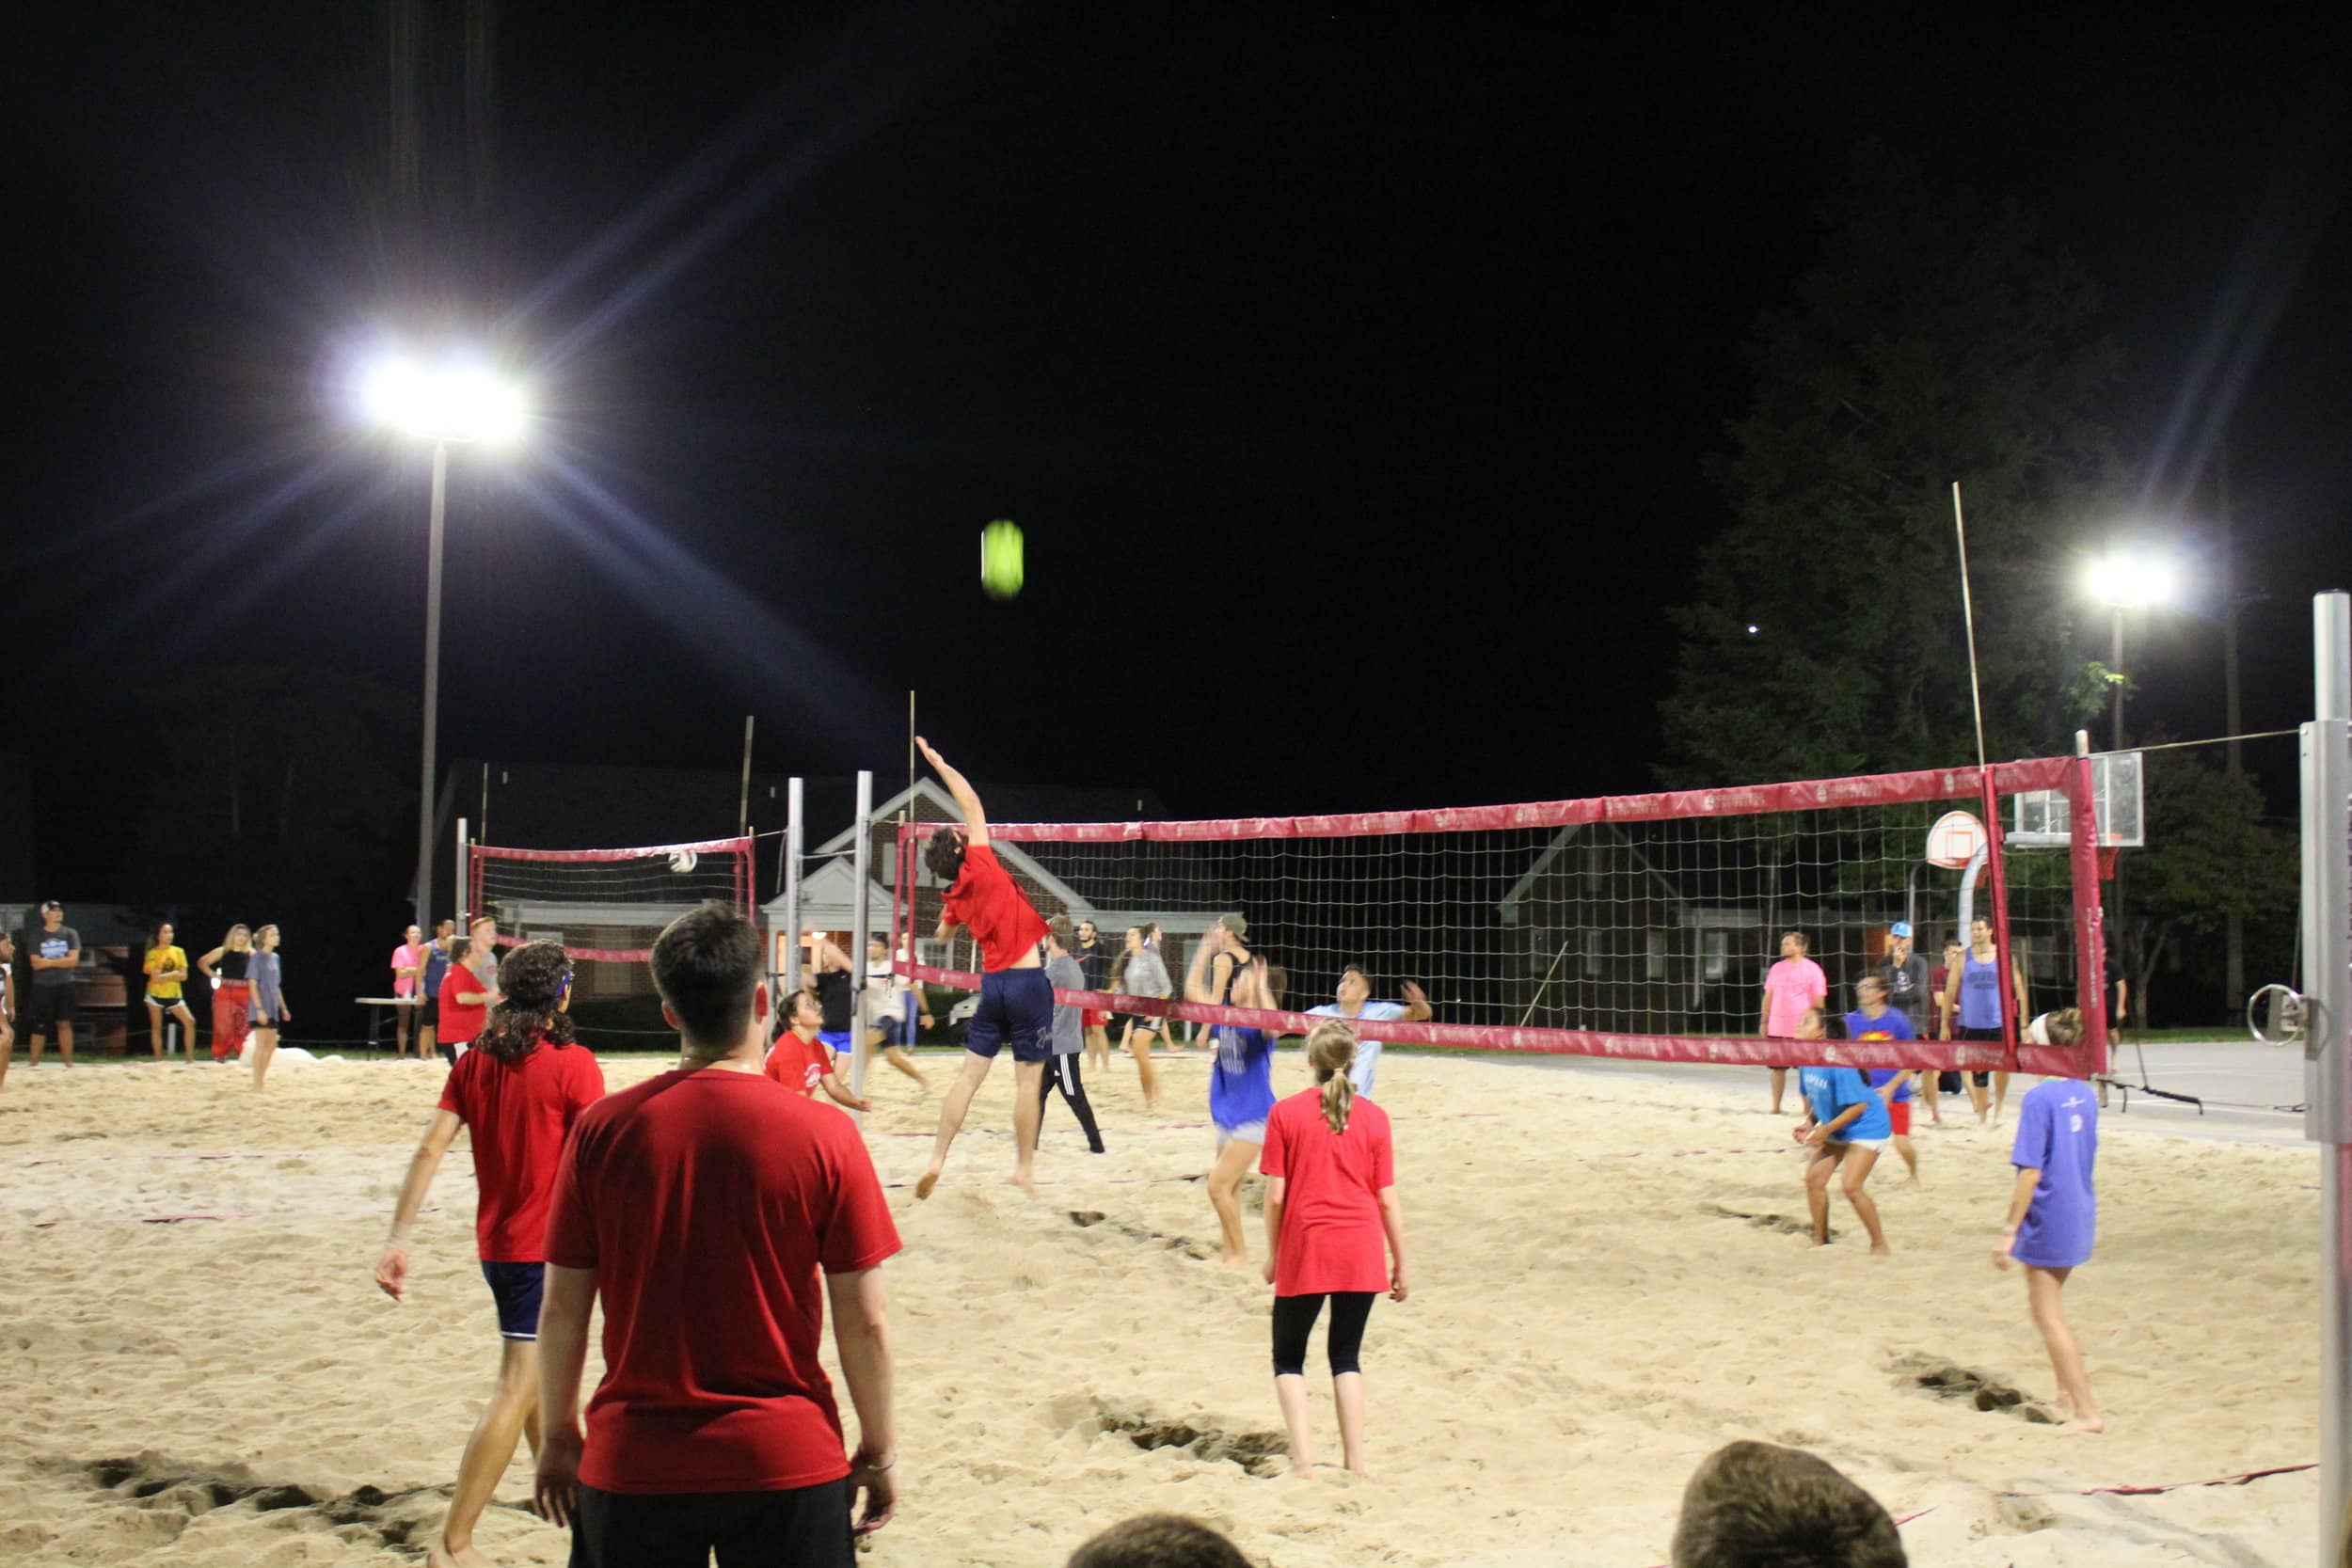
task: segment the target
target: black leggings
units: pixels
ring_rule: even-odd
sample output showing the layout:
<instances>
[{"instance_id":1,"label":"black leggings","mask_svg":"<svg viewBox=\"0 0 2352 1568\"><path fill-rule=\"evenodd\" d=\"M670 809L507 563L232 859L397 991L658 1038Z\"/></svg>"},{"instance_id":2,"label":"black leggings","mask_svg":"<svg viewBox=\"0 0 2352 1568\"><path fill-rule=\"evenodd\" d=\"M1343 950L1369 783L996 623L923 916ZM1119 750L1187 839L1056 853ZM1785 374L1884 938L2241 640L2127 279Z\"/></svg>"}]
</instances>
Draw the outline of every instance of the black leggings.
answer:
<instances>
[{"instance_id":1,"label":"black leggings","mask_svg":"<svg viewBox=\"0 0 2352 1568\"><path fill-rule=\"evenodd\" d=\"M1321 1293L1276 1297L1273 1309L1273 1363L1276 1375L1302 1375L1311 1334L1327 1297ZM1377 1291L1331 1292L1332 1318L1326 1340L1332 1375L1359 1372L1359 1353L1369 1315Z\"/></svg>"},{"instance_id":2,"label":"black leggings","mask_svg":"<svg viewBox=\"0 0 2352 1568\"><path fill-rule=\"evenodd\" d=\"M1041 1081L1040 1101L1040 1123L1041 1132L1044 1109L1050 1104L1053 1091L1057 1086L1086 1133L1091 1152L1104 1153L1104 1148L1095 1118L1082 1085L1079 1064L1081 1052L1049 1056Z\"/></svg>"}]
</instances>

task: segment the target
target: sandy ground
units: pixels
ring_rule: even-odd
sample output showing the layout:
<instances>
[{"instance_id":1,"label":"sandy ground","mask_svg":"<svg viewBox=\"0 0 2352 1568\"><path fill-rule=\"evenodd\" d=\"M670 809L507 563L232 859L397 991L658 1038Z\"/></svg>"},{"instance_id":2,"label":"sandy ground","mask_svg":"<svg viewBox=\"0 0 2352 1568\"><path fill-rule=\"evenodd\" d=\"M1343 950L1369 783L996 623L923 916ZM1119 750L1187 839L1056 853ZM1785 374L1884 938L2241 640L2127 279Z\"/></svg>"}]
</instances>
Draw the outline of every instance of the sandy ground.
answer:
<instances>
[{"instance_id":1,"label":"sandy ground","mask_svg":"<svg viewBox=\"0 0 2352 1568\"><path fill-rule=\"evenodd\" d=\"M1413 1249L1413 1300L1376 1307L1366 1349L1375 1479L1269 1480L1282 1447L1267 1366L1266 1289L1211 1262L1203 1057L1171 1063L1163 1110L1145 1115L1129 1067L1096 1076L1111 1153L1093 1159L1056 1102L1036 1201L1008 1188L1010 1070L1000 1066L935 1199L911 1200L938 1101L885 1069L867 1132L908 1245L887 1268L898 1341L903 1507L869 1560L909 1567L1056 1564L1087 1534L1134 1512L1171 1508L1212 1520L1263 1563L1641 1567L1663 1562L1683 1481L1703 1453L1737 1436L1813 1448L1884 1500L1923 1568L2310 1562L2318 1487L2311 1472L2137 1497L2085 1493L2233 1476L2316 1458L2316 1153L2306 1148L2179 1138L2137 1115L2106 1123L2100 1253L2068 1292L2113 1430L2086 1438L1929 1391L1918 1378L1952 1368L2047 1399L2052 1382L2017 1281L1988 1261L2009 1180L2005 1139L1962 1131L1921 1133L1924 1185L1876 1177L1896 1257L1870 1259L1842 1209L1839 1244L1819 1253L1762 1217L1803 1215L1797 1159L1755 1072L1662 1076L1392 1054L1381 1069ZM0 1097L1 1562L237 1565L415 1563L499 1354L471 1245L472 1178L462 1149L443 1167L407 1306L383 1299L369 1275L399 1176L438 1089L438 1065L363 1062L280 1071L260 1100L228 1069L138 1066L26 1070L21 1060ZM568 1538L521 1512L529 1463L520 1455L479 1538L504 1563L563 1563ZM1338 1457L1327 1384L1311 1374L1322 1458ZM660 1069L632 1058L607 1064L616 1085ZM1283 1093L1306 1084L1293 1052L1277 1069Z\"/></svg>"}]
</instances>

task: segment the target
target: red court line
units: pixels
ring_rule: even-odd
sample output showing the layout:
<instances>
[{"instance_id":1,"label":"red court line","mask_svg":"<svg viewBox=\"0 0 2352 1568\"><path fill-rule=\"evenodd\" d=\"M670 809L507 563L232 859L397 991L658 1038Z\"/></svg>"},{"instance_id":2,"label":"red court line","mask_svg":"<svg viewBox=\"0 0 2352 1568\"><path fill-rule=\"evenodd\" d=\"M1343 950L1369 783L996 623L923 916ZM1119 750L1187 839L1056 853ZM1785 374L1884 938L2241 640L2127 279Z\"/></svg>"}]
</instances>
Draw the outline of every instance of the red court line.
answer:
<instances>
[{"instance_id":1,"label":"red court line","mask_svg":"<svg viewBox=\"0 0 2352 1568\"><path fill-rule=\"evenodd\" d=\"M2156 1485L2119 1485L2040 1493L2004 1492L1996 1495L2007 1498L2036 1498L2057 1497L2126 1496L2153 1496L2192 1488L2246 1485L2256 1480L2318 1469L2316 1462L2254 1470L2233 1476Z\"/></svg>"}]
</instances>

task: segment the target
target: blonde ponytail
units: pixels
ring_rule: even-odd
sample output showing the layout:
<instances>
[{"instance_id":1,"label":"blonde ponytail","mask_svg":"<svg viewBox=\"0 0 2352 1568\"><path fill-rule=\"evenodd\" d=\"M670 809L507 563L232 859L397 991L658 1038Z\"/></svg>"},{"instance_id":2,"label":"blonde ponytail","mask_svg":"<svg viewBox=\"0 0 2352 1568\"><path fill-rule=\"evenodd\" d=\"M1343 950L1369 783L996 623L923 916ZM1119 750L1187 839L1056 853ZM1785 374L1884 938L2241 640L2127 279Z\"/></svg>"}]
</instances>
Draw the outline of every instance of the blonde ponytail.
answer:
<instances>
[{"instance_id":1,"label":"blonde ponytail","mask_svg":"<svg viewBox=\"0 0 2352 1568\"><path fill-rule=\"evenodd\" d=\"M1355 1092L1348 1071L1357 1054L1358 1037L1351 1026L1338 1020L1327 1020L1316 1026L1306 1042L1307 1055L1321 1085L1321 1101L1325 1118L1334 1134L1345 1132Z\"/></svg>"}]
</instances>

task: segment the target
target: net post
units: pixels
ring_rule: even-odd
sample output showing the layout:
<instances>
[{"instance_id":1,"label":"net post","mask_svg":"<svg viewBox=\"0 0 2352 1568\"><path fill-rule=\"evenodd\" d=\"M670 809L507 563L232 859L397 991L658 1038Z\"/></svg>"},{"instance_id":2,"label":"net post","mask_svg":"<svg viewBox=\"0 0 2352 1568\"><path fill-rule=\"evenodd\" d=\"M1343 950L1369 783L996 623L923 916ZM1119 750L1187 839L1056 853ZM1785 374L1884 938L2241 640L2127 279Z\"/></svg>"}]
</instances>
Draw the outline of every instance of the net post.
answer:
<instances>
[{"instance_id":1,"label":"net post","mask_svg":"<svg viewBox=\"0 0 2352 1568\"><path fill-rule=\"evenodd\" d=\"M471 859L468 819L460 816L455 821L455 842L456 855L453 875L453 884L457 935L466 935L469 922L476 907L477 879L478 874Z\"/></svg>"},{"instance_id":2,"label":"net post","mask_svg":"<svg viewBox=\"0 0 2352 1568\"><path fill-rule=\"evenodd\" d=\"M2336 591L2313 597L2315 718L2301 727L2301 908L2306 998L2306 1135L2323 1145L2321 1474L2320 1563L2327 1568L2341 1562L2352 1532L2352 1251L2344 1231L2352 1221L2352 1062L2347 1061L2352 1006L2352 596Z\"/></svg>"},{"instance_id":3,"label":"net post","mask_svg":"<svg viewBox=\"0 0 2352 1568\"><path fill-rule=\"evenodd\" d=\"M802 864L803 783L798 775L787 780L787 821L785 832L784 848L783 914L788 952L797 953L801 937L800 910ZM796 959L788 974L779 969L774 1002L780 1006L790 991L799 989L798 964ZM771 961L778 956L771 952Z\"/></svg>"},{"instance_id":4,"label":"net post","mask_svg":"<svg viewBox=\"0 0 2352 1568\"><path fill-rule=\"evenodd\" d=\"M2088 731L2076 731L2074 759L2067 769L2064 790L2069 805L2069 855L2071 889L2075 928L2077 1005L2085 1021L2090 1077L2105 1076L2109 1070L2109 1022L2106 1013L2104 911L2099 891L2098 826Z\"/></svg>"},{"instance_id":5,"label":"net post","mask_svg":"<svg viewBox=\"0 0 2352 1568\"><path fill-rule=\"evenodd\" d=\"M858 991L865 990L865 944L868 939L870 847L873 776L871 770L861 770L856 774L855 839L853 848L852 942L857 957L854 960ZM850 1089L853 1096L862 1096L868 1053L866 1037L870 1031L858 1020L863 1008L863 997L852 1010L852 1038ZM862 1122L862 1113L851 1112L852 1117Z\"/></svg>"},{"instance_id":6,"label":"net post","mask_svg":"<svg viewBox=\"0 0 2352 1568\"><path fill-rule=\"evenodd\" d=\"M2002 1001L2004 1070L2017 1071L2019 1044L2025 1020L2016 1017L2015 976L2018 972L2012 957L2004 862L2003 836L1994 770L1988 767L1980 769L1980 784L1986 829L1987 867L1995 948L1996 980Z\"/></svg>"}]
</instances>

